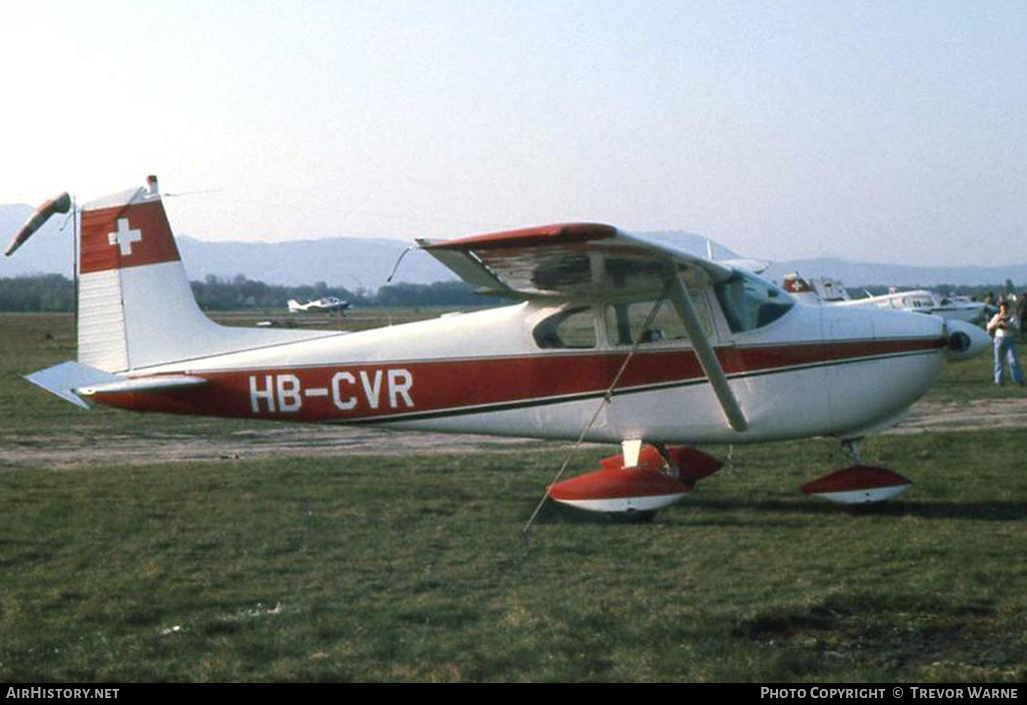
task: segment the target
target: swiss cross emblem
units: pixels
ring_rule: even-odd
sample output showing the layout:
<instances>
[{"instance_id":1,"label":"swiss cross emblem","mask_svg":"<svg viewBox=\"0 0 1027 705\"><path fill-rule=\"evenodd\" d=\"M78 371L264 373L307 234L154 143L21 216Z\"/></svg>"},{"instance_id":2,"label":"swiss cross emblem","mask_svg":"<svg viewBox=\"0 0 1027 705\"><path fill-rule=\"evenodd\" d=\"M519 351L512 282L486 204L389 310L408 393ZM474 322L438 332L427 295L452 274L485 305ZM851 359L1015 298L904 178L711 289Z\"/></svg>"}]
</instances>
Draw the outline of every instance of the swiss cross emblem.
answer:
<instances>
[{"instance_id":1,"label":"swiss cross emblem","mask_svg":"<svg viewBox=\"0 0 1027 705\"><path fill-rule=\"evenodd\" d=\"M108 233L108 241L111 246L120 246L120 252L122 256L126 256L131 255L133 243L142 241L142 234L141 230L135 229L130 229L129 223L127 218L119 218L117 222L117 231Z\"/></svg>"}]
</instances>

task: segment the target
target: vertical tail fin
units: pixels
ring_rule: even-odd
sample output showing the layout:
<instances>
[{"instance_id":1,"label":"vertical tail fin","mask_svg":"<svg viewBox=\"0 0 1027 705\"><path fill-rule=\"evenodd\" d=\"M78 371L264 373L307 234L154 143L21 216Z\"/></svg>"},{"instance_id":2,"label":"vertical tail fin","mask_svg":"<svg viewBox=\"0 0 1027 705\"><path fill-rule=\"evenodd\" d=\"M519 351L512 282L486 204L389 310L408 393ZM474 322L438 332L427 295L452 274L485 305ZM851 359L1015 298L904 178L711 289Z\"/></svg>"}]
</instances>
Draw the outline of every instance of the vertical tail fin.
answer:
<instances>
[{"instance_id":1,"label":"vertical tail fin","mask_svg":"<svg viewBox=\"0 0 1027 705\"><path fill-rule=\"evenodd\" d=\"M82 207L78 338L79 362L107 372L117 372L207 356L313 336L291 332L222 327L209 320L197 306L157 188L156 177L150 176L145 186L96 200Z\"/></svg>"},{"instance_id":2,"label":"vertical tail fin","mask_svg":"<svg viewBox=\"0 0 1027 705\"><path fill-rule=\"evenodd\" d=\"M154 363L168 357L157 352L168 347L179 334L154 327L151 322L171 316L172 320L202 316L195 304L161 200L155 177L149 177L147 186L112 195L87 204L82 209L78 342L80 362L111 372Z\"/></svg>"}]
</instances>

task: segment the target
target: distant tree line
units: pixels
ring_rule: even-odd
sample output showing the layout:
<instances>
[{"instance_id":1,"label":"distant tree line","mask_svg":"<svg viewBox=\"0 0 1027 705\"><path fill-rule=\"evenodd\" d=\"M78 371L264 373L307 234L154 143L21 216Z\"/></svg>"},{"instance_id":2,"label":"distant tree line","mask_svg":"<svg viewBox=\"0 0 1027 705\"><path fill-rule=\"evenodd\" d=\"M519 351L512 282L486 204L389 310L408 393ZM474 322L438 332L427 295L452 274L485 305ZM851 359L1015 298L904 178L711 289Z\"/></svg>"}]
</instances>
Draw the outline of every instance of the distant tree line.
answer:
<instances>
[{"instance_id":1,"label":"distant tree line","mask_svg":"<svg viewBox=\"0 0 1027 705\"><path fill-rule=\"evenodd\" d=\"M302 286L282 286L251 280L242 275L227 279L209 275L204 280L191 282L193 293L201 309L215 311L250 309L284 309L289 299L304 301L330 296L350 301L354 307L474 306L494 306L501 302L495 298L476 294L473 286L462 282L436 282L428 285L403 283L384 286L376 292L364 289L352 291L343 287L332 287L323 282ZM15 312L71 312L74 307L74 286L71 280L61 275L53 274L4 278L0 278L0 311Z\"/></svg>"},{"instance_id":2,"label":"distant tree line","mask_svg":"<svg viewBox=\"0 0 1027 705\"><path fill-rule=\"evenodd\" d=\"M350 290L344 287L333 287L318 281L314 285L292 286L272 285L238 275L231 279L223 279L209 274L203 282L191 281L192 292L203 310L273 309L286 307L288 300L295 299L301 302L327 297L335 297L348 301L355 307L438 306L493 306L498 302L495 298L477 294L473 286L461 281L448 281L429 284L414 284L402 283L384 286L376 291L366 289Z\"/></svg>"},{"instance_id":3,"label":"distant tree line","mask_svg":"<svg viewBox=\"0 0 1027 705\"><path fill-rule=\"evenodd\" d=\"M51 274L8 278L0 278L0 311L17 312L62 312L74 310L74 289L72 281L59 274Z\"/></svg>"},{"instance_id":4,"label":"distant tree line","mask_svg":"<svg viewBox=\"0 0 1027 705\"><path fill-rule=\"evenodd\" d=\"M352 291L343 287L332 287L323 282L302 286L282 286L251 280L242 275L227 279L209 275L204 280L191 282L193 293L202 309L214 311L250 309L284 309L289 299L304 301L330 296L350 301L354 307L479 306L493 306L502 303L500 299L475 293L474 286L458 281L437 282L430 284L397 284L384 286L376 292L364 289ZM74 283L60 274L0 278L0 312L70 312L74 306ZM928 287L944 296L963 294L982 301L990 291L996 298L1005 296L1012 282L993 286L964 286L944 285ZM862 288L847 287L851 296L858 298L870 292L873 296L888 293L888 286L870 286ZM1027 284L1015 288L1019 292L1027 288ZM919 287L899 287L906 290Z\"/></svg>"}]
</instances>

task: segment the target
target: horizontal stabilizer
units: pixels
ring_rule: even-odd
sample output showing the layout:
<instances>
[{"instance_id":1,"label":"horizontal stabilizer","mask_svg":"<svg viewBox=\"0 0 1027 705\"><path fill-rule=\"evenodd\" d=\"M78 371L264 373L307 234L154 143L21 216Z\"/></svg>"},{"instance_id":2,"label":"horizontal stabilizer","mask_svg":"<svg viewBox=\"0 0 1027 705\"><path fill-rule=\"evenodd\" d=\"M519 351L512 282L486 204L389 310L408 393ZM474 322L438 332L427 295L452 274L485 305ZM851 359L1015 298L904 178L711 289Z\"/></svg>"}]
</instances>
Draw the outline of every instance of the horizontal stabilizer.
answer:
<instances>
[{"instance_id":1,"label":"horizontal stabilizer","mask_svg":"<svg viewBox=\"0 0 1027 705\"><path fill-rule=\"evenodd\" d=\"M90 408L83 398L106 393L139 393L163 391L206 384L207 380L201 377L182 375L169 375L140 378L127 378L103 371L82 363L69 361L25 376L27 380L76 405L86 409Z\"/></svg>"},{"instance_id":2,"label":"horizontal stabilizer","mask_svg":"<svg viewBox=\"0 0 1027 705\"><path fill-rule=\"evenodd\" d=\"M79 387L76 391L83 396L92 396L97 394L118 393L139 393L163 391L206 384L207 380L201 377L182 375L166 375L132 379L119 379L92 385Z\"/></svg>"},{"instance_id":3,"label":"horizontal stabilizer","mask_svg":"<svg viewBox=\"0 0 1027 705\"><path fill-rule=\"evenodd\" d=\"M26 376L25 379L67 401L86 409L91 408L76 392L79 387L113 382L120 379L115 375L78 362L68 361L46 369L38 371Z\"/></svg>"}]
</instances>

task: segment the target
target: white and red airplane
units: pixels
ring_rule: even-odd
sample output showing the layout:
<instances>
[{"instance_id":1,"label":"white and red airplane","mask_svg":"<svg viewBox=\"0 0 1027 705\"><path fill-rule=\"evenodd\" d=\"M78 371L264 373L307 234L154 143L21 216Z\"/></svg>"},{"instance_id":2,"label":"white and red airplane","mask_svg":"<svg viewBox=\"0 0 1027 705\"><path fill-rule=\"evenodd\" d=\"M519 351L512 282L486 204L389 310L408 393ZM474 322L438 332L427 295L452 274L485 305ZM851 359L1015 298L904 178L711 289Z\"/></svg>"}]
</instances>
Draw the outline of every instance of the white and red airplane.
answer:
<instances>
[{"instance_id":1,"label":"white and red airplane","mask_svg":"<svg viewBox=\"0 0 1027 705\"><path fill-rule=\"evenodd\" d=\"M292 299L287 302L289 314L323 312L344 312L350 308L350 302L331 296L309 301L302 304L299 301Z\"/></svg>"},{"instance_id":2,"label":"white and red airplane","mask_svg":"<svg viewBox=\"0 0 1027 705\"><path fill-rule=\"evenodd\" d=\"M622 444L622 453L604 461L602 470L552 485L550 498L596 511L650 513L679 499L720 464L690 445L755 443L820 436L838 437L852 450L858 464L808 484L803 490L845 502L880 501L903 491L910 481L889 471L860 464L852 442L895 424L936 379L943 357L966 358L988 347L989 339L979 328L935 317L874 309L807 306L750 272L703 259L605 225L584 223L547 226L419 244L463 279L495 295L517 301L513 305L362 332L226 328L207 319L194 301L154 176L144 185L82 207L77 359L28 375L28 380L82 407L92 402L134 411L377 426L407 431L457 432ZM18 245L32 233L23 231L14 238Z\"/></svg>"}]
</instances>

